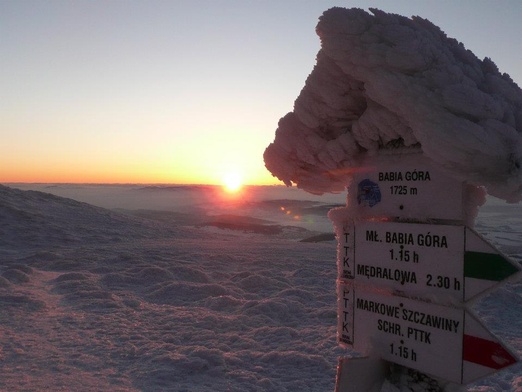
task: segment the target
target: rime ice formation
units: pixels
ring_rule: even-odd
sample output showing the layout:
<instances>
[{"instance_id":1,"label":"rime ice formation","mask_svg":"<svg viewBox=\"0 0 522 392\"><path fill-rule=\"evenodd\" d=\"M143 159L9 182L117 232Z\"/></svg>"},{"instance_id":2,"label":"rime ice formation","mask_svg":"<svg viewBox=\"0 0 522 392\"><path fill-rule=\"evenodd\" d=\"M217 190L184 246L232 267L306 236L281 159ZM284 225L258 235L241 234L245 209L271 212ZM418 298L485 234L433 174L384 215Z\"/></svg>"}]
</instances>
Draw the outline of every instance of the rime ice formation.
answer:
<instances>
[{"instance_id":1,"label":"rime ice formation","mask_svg":"<svg viewBox=\"0 0 522 392\"><path fill-rule=\"evenodd\" d=\"M331 8L322 15L316 29L322 44L315 65L294 105L294 110L280 119L274 142L268 146L264 154L266 167L288 186L294 184L312 193L342 191L350 178L350 172L357 169L365 157L378 154L420 151L435 164L460 179L486 187L490 194L511 202L522 200L522 91L507 74L501 74L491 59L480 60L455 39L449 38L434 24L419 17L408 18L371 9L372 15L360 9Z\"/></svg>"}]
</instances>

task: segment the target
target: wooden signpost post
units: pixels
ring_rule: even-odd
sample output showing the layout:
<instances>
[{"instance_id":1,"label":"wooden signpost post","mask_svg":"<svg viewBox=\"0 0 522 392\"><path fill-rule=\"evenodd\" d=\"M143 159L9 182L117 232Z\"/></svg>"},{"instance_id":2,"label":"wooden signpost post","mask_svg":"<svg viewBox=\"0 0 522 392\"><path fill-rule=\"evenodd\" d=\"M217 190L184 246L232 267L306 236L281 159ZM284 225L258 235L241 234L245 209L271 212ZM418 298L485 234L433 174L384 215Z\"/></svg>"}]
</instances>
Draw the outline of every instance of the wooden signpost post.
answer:
<instances>
[{"instance_id":1,"label":"wooden signpost post","mask_svg":"<svg viewBox=\"0 0 522 392\"><path fill-rule=\"evenodd\" d=\"M417 156L379 162L356 175L349 189L348 205L345 210L330 214L335 226L338 240L338 343L367 355L404 366L443 380L459 384L466 384L517 362L517 356L486 329L465 303L492 290L504 280L520 272L521 266L503 255L466 224L467 218L464 184L449 177ZM337 392L352 391L347 381L342 380L349 372L338 372ZM343 366L349 366L349 360L344 360Z\"/></svg>"}]
</instances>

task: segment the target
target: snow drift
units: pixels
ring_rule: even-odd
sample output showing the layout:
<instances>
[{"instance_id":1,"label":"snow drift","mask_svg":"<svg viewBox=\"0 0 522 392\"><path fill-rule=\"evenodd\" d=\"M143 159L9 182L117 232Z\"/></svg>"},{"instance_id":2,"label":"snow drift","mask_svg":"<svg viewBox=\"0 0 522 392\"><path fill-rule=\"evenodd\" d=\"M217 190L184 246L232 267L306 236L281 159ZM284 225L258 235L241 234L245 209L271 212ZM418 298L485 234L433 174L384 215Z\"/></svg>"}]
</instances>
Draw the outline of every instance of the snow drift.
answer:
<instances>
[{"instance_id":1,"label":"snow drift","mask_svg":"<svg viewBox=\"0 0 522 392\"><path fill-rule=\"evenodd\" d=\"M448 37L434 24L419 17L408 18L371 9L372 15L360 9L331 8L322 15L316 29L322 44L314 67L294 105L294 110L280 119L274 142L264 152L265 166L288 186L294 184L312 193L342 191L349 181L351 172L360 166L365 157L389 152L398 153L414 150L420 151L433 162L459 179L487 187L489 193L513 203L522 199L522 90L488 58L481 60L456 40Z\"/></svg>"},{"instance_id":2,"label":"snow drift","mask_svg":"<svg viewBox=\"0 0 522 392\"><path fill-rule=\"evenodd\" d=\"M0 355L0 391L148 391L313 392L334 390L336 359L341 355L353 355L336 344L336 244L332 242L299 242L285 234L264 234L217 228L188 223L185 216L158 210L166 205L167 196L184 211L196 211L195 205L186 206L185 200L190 199L196 204L206 198L206 188L192 187L179 192L171 189L147 191L128 185L119 187L94 185L49 187L44 184L30 184L22 188L43 189L60 194L74 194L76 200L96 200L100 203L134 204L136 214L125 214L42 192L22 191L0 185ZM516 282L497 291L479 303L476 310L491 331L521 352L522 283ZM522 223L519 205L508 205L494 200L480 209L476 228L510 257L522 262ZM252 198L265 200L259 208L267 218L274 216L271 210L283 200L287 209L301 208L309 218L317 211L296 198L299 192L305 200L313 197L294 188L267 187L252 189ZM521 363L467 388L471 392L519 391L522 385ZM238 209L234 210L254 214L258 209Z\"/></svg>"},{"instance_id":3,"label":"snow drift","mask_svg":"<svg viewBox=\"0 0 522 392\"><path fill-rule=\"evenodd\" d=\"M320 391L333 389L336 360L342 350L335 345L335 247L330 243L299 243L281 236L244 233L237 231L190 227L172 217L171 221L127 215L41 192L21 191L0 185L0 372L0 390L107 391ZM195 189L193 200L200 200L205 190ZM141 197L150 203L150 193ZM125 197L127 193L112 189ZM128 191L134 195L144 192Z\"/></svg>"}]
</instances>

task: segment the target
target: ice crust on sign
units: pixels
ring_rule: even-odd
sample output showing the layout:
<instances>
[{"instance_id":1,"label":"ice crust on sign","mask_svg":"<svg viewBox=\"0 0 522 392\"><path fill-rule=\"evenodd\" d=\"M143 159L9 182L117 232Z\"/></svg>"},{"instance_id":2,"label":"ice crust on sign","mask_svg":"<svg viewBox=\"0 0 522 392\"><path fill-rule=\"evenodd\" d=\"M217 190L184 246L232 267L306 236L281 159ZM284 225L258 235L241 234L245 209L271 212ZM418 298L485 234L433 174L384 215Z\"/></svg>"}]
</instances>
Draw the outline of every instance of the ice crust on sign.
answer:
<instances>
[{"instance_id":1,"label":"ice crust on sign","mask_svg":"<svg viewBox=\"0 0 522 392\"><path fill-rule=\"evenodd\" d=\"M353 171L358 169L366 156L390 153L397 154L419 150L434 163L461 180L487 187L489 193L507 201L516 202L522 200L522 89L506 74L501 73L491 59L480 60L456 40L448 37L437 26L420 17L409 18L372 9L371 14L360 9L331 8L321 16L316 30L321 40L321 48L317 55L317 62L294 105L294 110L280 119L274 140L264 152L265 166L288 186L293 184L312 193L336 192L344 189Z\"/></svg>"}]
</instances>

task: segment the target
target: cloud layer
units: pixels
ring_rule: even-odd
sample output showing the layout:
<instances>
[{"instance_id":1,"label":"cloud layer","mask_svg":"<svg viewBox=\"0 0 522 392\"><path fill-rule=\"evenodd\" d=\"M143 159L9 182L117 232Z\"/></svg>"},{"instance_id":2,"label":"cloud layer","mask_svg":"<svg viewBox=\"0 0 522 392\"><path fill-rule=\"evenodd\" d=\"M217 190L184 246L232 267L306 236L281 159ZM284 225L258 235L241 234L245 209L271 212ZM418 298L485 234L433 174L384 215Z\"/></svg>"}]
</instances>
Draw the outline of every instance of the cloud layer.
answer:
<instances>
[{"instance_id":1,"label":"cloud layer","mask_svg":"<svg viewBox=\"0 0 522 392\"><path fill-rule=\"evenodd\" d=\"M490 194L509 201L522 200L522 91L507 74L502 74L490 59L480 60L455 39L449 38L434 24L419 17L408 18L371 9L371 14L359 9L332 8L322 15L316 29L322 44L315 65L294 105L294 110L280 119L274 142L267 147L264 155L266 167L278 178L288 185L294 184L312 193L342 191L354 169L360 166L363 159L375 154L408 152L419 150L434 163L458 178L474 184L486 186Z\"/></svg>"}]
</instances>

